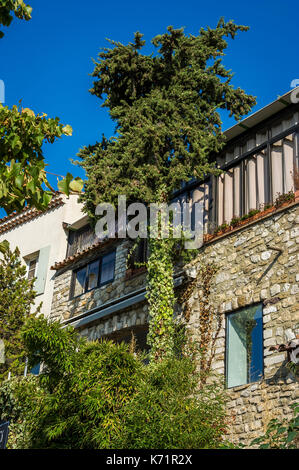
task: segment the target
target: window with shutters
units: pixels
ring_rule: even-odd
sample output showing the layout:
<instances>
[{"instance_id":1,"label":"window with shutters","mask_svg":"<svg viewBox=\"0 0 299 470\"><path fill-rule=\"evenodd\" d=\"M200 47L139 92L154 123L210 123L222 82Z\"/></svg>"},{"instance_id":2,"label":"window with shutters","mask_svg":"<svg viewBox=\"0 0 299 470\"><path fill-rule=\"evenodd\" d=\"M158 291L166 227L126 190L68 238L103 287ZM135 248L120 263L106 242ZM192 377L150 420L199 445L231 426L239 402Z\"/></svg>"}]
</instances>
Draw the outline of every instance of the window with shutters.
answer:
<instances>
[{"instance_id":1,"label":"window with shutters","mask_svg":"<svg viewBox=\"0 0 299 470\"><path fill-rule=\"evenodd\" d=\"M115 265L115 256L116 252L114 251L108 253L95 260L94 260L83 266L73 271L71 290L70 295L70 299L81 295L86 292L109 283L114 280Z\"/></svg>"},{"instance_id":2,"label":"window with shutters","mask_svg":"<svg viewBox=\"0 0 299 470\"><path fill-rule=\"evenodd\" d=\"M24 258L27 265L27 278L30 280L36 277L37 272L38 260L39 256L39 252L36 252Z\"/></svg>"},{"instance_id":3,"label":"window with shutters","mask_svg":"<svg viewBox=\"0 0 299 470\"><path fill-rule=\"evenodd\" d=\"M31 279L35 278L34 288L36 295L40 295L44 293L46 285L46 281L48 273L49 267L49 258L51 247L50 245L40 248L40 250L24 257L24 260L27 266L27 278Z\"/></svg>"}]
</instances>

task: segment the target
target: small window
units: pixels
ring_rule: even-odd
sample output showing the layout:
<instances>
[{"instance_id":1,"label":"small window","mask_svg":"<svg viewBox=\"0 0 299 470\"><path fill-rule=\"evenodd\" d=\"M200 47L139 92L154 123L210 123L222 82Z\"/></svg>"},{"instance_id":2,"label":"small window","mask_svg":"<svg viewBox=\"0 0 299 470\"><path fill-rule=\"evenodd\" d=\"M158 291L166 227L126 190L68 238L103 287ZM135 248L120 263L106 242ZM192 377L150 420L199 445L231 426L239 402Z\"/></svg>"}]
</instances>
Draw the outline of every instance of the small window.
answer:
<instances>
[{"instance_id":1,"label":"small window","mask_svg":"<svg viewBox=\"0 0 299 470\"><path fill-rule=\"evenodd\" d=\"M40 371L40 368L41 364L39 363L35 365L35 367L34 365L30 371L31 374L35 375L39 375Z\"/></svg>"},{"instance_id":2,"label":"small window","mask_svg":"<svg viewBox=\"0 0 299 470\"><path fill-rule=\"evenodd\" d=\"M28 280L30 280L36 277L39 254L38 252L36 253L31 255L25 258L25 261L27 265L27 276Z\"/></svg>"},{"instance_id":3,"label":"small window","mask_svg":"<svg viewBox=\"0 0 299 470\"><path fill-rule=\"evenodd\" d=\"M226 337L226 383L228 388L238 386L257 381L263 376L263 332L262 303L242 309L227 316Z\"/></svg>"},{"instance_id":4,"label":"small window","mask_svg":"<svg viewBox=\"0 0 299 470\"><path fill-rule=\"evenodd\" d=\"M114 278L115 264L115 251L113 251L96 260L91 262L83 267L78 269L73 272L73 279L71 293L71 298L76 297L84 293L109 282L112 282Z\"/></svg>"},{"instance_id":5,"label":"small window","mask_svg":"<svg viewBox=\"0 0 299 470\"><path fill-rule=\"evenodd\" d=\"M93 228L89 225L86 225L81 228L77 230L69 230L66 258L67 257L71 256L84 249L92 245L97 239Z\"/></svg>"},{"instance_id":6,"label":"small window","mask_svg":"<svg viewBox=\"0 0 299 470\"><path fill-rule=\"evenodd\" d=\"M86 266L83 268L78 270L73 274L75 275L74 288L73 296L77 296L80 295L85 292L86 288L87 266Z\"/></svg>"}]
</instances>

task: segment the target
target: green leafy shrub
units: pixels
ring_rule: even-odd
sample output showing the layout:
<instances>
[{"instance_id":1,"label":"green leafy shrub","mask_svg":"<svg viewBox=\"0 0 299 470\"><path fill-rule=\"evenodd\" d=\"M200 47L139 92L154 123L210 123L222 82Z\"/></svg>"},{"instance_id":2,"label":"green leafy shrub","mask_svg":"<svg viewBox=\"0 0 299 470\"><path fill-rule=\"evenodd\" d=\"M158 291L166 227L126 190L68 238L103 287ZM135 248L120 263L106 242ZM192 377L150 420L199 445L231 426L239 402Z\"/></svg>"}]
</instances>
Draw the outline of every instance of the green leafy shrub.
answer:
<instances>
[{"instance_id":1,"label":"green leafy shrub","mask_svg":"<svg viewBox=\"0 0 299 470\"><path fill-rule=\"evenodd\" d=\"M264 435L260 437L255 439L251 442L251 446L256 446L258 445L260 449L268 449L272 448L277 449L293 449L299 447L299 402L294 404L290 405L293 410L293 418L289 421L285 420L281 421L278 419L272 419L268 424L267 429Z\"/></svg>"},{"instance_id":2,"label":"green leafy shrub","mask_svg":"<svg viewBox=\"0 0 299 470\"><path fill-rule=\"evenodd\" d=\"M251 209L248 214L249 218L252 217L260 212L258 209Z\"/></svg>"},{"instance_id":3,"label":"green leafy shrub","mask_svg":"<svg viewBox=\"0 0 299 470\"><path fill-rule=\"evenodd\" d=\"M1 255L0 264L0 338L4 344L3 358L0 364L0 382L7 378L8 372L15 374L22 374L24 371L25 352L23 346L20 331L34 304L35 294L33 284L35 279L27 280L26 268L21 262L19 249L11 250L8 242L6 240L0 243L0 251ZM35 313L39 312L38 308Z\"/></svg>"},{"instance_id":4,"label":"green leafy shrub","mask_svg":"<svg viewBox=\"0 0 299 470\"><path fill-rule=\"evenodd\" d=\"M241 219L239 218L241 217L234 216L231 221L230 224L230 225L234 227L239 225Z\"/></svg>"},{"instance_id":5,"label":"green leafy shrub","mask_svg":"<svg viewBox=\"0 0 299 470\"><path fill-rule=\"evenodd\" d=\"M172 358L159 363L151 364L148 368L143 370L142 379L138 387L138 391L123 409L122 424L123 431L115 443L116 448L133 448L171 449L214 448L219 447L223 441L223 434L225 430L225 417L223 393L220 386L215 382L202 388L198 388L199 376L192 361L187 358L176 359Z\"/></svg>"},{"instance_id":6,"label":"green leafy shrub","mask_svg":"<svg viewBox=\"0 0 299 470\"><path fill-rule=\"evenodd\" d=\"M40 318L28 320L23 330L23 338L30 366L38 361L43 363L42 373L37 377L18 378L4 383L0 389L0 405L3 410L2 419L10 419L12 423L8 446L15 448L63 448L67 449L136 448L211 448L221 444L226 425L223 393L215 383L198 388L199 376L193 361L183 356L170 358L145 365L144 356L132 352L129 344L115 344L110 341L89 342L79 337L73 329L61 329L61 324Z\"/></svg>"},{"instance_id":7,"label":"green leafy shrub","mask_svg":"<svg viewBox=\"0 0 299 470\"><path fill-rule=\"evenodd\" d=\"M275 208L279 208L281 206L286 202L291 202L295 201L295 195L293 191L292 190L287 193L283 194L278 193L274 204L275 206Z\"/></svg>"}]
</instances>

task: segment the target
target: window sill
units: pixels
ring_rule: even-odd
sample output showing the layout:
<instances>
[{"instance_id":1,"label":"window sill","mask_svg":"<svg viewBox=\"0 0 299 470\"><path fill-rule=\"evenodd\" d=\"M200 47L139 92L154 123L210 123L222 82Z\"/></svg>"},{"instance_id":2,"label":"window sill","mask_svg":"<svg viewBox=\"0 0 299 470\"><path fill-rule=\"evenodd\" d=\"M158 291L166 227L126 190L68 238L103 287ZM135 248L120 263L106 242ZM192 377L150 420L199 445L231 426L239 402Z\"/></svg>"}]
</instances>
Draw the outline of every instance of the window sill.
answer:
<instances>
[{"instance_id":1,"label":"window sill","mask_svg":"<svg viewBox=\"0 0 299 470\"><path fill-rule=\"evenodd\" d=\"M241 385L230 387L225 387L227 391L231 391L236 392L245 390L250 387L254 385L258 385L261 384L264 379L264 377L263 376L260 380Z\"/></svg>"}]
</instances>

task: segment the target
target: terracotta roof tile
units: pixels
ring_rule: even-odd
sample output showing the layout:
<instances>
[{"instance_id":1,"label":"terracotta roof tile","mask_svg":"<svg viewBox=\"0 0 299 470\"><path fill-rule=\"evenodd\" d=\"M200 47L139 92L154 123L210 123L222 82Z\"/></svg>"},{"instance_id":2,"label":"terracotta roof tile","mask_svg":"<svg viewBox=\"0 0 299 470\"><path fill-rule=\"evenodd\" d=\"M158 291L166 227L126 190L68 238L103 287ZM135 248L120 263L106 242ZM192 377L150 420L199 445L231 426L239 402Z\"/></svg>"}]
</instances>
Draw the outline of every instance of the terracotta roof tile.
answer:
<instances>
[{"instance_id":1,"label":"terracotta roof tile","mask_svg":"<svg viewBox=\"0 0 299 470\"><path fill-rule=\"evenodd\" d=\"M87 248L85 248L71 256L67 257L67 258L60 262L57 262L49 269L54 270L58 270L67 266L72 263L81 259L87 254L92 253L93 251L97 251L100 248L105 247L114 242L115 242L115 239L106 239L94 243Z\"/></svg>"},{"instance_id":2,"label":"terracotta roof tile","mask_svg":"<svg viewBox=\"0 0 299 470\"><path fill-rule=\"evenodd\" d=\"M19 225L32 219L44 213L53 208L64 204L63 198L60 193L56 193L45 211L42 211L35 208L25 208L20 212L15 212L0 219L0 234L4 233Z\"/></svg>"}]
</instances>

